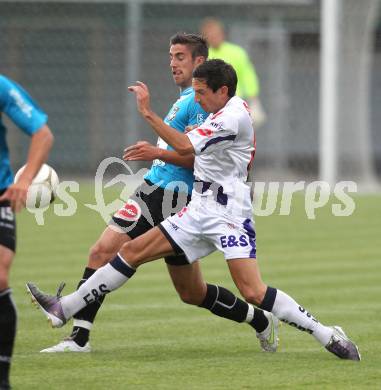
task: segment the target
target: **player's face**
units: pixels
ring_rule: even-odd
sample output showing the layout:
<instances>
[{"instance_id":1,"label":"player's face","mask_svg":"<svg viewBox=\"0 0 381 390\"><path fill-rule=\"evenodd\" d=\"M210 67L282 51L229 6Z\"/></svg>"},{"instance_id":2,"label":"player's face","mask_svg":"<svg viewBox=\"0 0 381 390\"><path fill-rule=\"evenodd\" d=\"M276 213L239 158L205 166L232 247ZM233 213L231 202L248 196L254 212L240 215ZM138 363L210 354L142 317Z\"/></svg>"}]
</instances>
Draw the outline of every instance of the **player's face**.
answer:
<instances>
[{"instance_id":1,"label":"player's face","mask_svg":"<svg viewBox=\"0 0 381 390\"><path fill-rule=\"evenodd\" d=\"M224 37L224 32L222 28L222 27L217 24L211 24L209 25L203 29L202 33L206 38L208 42L209 45L213 48L218 48L223 42L225 38Z\"/></svg>"},{"instance_id":2,"label":"player's face","mask_svg":"<svg viewBox=\"0 0 381 390\"><path fill-rule=\"evenodd\" d=\"M192 85L192 73L195 67L197 61L192 58L192 54L190 50L187 45L179 44L175 44L170 47L169 56L170 54L170 65L172 72L173 77L175 84L181 88L186 88Z\"/></svg>"},{"instance_id":3,"label":"player's face","mask_svg":"<svg viewBox=\"0 0 381 390\"><path fill-rule=\"evenodd\" d=\"M195 92L195 99L201 106L205 111L211 113L215 113L219 111L226 103L228 99L226 86L221 87L215 92L211 91L213 90L207 86L206 81L199 79L193 78L192 83L193 88Z\"/></svg>"}]
</instances>

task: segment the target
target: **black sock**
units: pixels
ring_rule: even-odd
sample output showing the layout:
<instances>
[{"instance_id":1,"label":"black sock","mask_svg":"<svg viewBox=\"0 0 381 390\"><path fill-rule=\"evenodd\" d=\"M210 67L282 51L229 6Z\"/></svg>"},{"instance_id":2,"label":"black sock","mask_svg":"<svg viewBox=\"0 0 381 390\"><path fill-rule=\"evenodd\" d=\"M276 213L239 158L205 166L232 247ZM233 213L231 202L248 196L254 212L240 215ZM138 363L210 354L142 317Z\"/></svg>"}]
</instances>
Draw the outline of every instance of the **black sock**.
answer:
<instances>
[{"instance_id":1,"label":"black sock","mask_svg":"<svg viewBox=\"0 0 381 390\"><path fill-rule=\"evenodd\" d=\"M9 373L12 355L16 332L17 318L16 308L11 297L11 289L7 289L0 292L0 383L7 383L9 380Z\"/></svg>"},{"instance_id":2,"label":"black sock","mask_svg":"<svg viewBox=\"0 0 381 390\"><path fill-rule=\"evenodd\" d=\"M223 287L215 285L207 284L207 292L204 301L198 306L205 308L209 310L214 314L218 316L232 320L240 323L245 321L248 311L248 304L239 298L235 296L232 292L228 290Z\"/></svg>"},{"instance_id":3,"label":"black sock","mask_svg":"<svg viewBox=\"0 0 381 390\"><path fill-rule=\"evenodd\" d=\"M267 318L262 310L257 308L254 308L254 315L252 320L249 324L259 333L265 330L269 323L268 319Z\"/></svg>"},{"instance_id":4,"label":"black sock","mask_svg":"<svg viewBox=\"0 0 381 390\"><path fill-rule=\"evenodd\" d=\"M209 310L215 315L235 321L240 323L245 321L247 317L249 306L246 302L236 296L230 291L223 287L209 284L207 284L207 291L206 296L203 302L200 306ZM254 314L253 319L249 324L255 329L260 332L267 327L268 321L261 310L254 308Z\"/></svg>"},{"instance_id":5,"label":"black sock","mask_svg":"<svg viewBox=\"0 0 381 390\"><path fill-rule=\"evenodd\" d=\"M271 312L273 308L277 293L277 289L272 287L268 286L264 297L262 302L260 306L259 305L260 308L269 312Z\"/></svg>"},{"instance_id":6,"label":"black sock","mask_svg":"<svg viewBox=\"0 0 381 390\"><path fill-rule=\"evenodd\" d=\"M81 310L73 316L74 319L86 321L92 323L94 322L97 313L103 302L105 296L103 295L94 302L88 305ZM83 327L77 326L73 326L73 328L71 336L78 345L82 347L89 341L90 330ZM96 270L86 267L83 276L81 280L78 284L77 289L88 279L94 274Z\"/></svg>"}]
</instances>

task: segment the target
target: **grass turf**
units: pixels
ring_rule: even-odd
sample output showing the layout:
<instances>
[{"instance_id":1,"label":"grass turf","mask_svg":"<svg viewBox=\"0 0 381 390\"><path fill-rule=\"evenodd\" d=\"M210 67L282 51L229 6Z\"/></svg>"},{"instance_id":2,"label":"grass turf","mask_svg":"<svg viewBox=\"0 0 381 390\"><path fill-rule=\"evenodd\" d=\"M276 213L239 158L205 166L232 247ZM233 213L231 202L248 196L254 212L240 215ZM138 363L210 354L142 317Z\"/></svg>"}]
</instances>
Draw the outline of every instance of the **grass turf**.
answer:
<instances>
[{"instance_id":1,"label":"grass turf","mask_svg":"<svg viewBox=\"0 0 381 390\"><path fill-rule=\"evenodd\" d=\"M254 333L248 325L235 323L215 317L205 310L185 305L179 301L167 275L165 264L160 261L143 266L126 286L107 297L94 326L91 339L93 350L92 354L40 354L39 350L56 343L71 331L70 325L58 330L50 329L41 313L33 309L24 287L25 281L34 281L44 290L53 292L61 279L67 282L66 293L75 289L87 260L88 249L106 225L101 218L82 204L92 202L91 187L81 186L80 194L75 194L79 207L73 217L58 217L49 212L42 227L37 226L32 215L24 211L18 218L18 253L13 266L11 280L19 315L18 333L11 376L12 383L15 389L219 389L377 389L381 387L380 329L381 307L380 221L381 217L380 196L356 196L356 211L351 217L333 217L329 205L318 211L316 220L308 220L304 210L304 198L299 195L294 199L291 216L256 217L258 255L264 280L269 284L283 289L294 297L323 323L341 325L359 345L363 360L359 363L340 360L327 352L311 337L285 325L281 329L281 347L276 354L261 353ZM205 279L211 283L218 283L237 292L229 276L225 262L220 254L213 254L202 262Z\"/></svg>"}]
</instances>

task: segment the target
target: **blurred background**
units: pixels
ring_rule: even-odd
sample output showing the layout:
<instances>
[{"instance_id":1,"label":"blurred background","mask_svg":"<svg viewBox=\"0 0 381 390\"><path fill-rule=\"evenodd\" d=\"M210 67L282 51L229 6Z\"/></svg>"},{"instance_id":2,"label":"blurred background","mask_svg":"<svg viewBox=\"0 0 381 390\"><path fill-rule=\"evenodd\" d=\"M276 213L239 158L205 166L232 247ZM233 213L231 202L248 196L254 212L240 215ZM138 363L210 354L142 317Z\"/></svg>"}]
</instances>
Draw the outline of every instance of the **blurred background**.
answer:
<instances>
[{"instance_id":1,"label":"blurred background","mask_svg":"<svg viewBox=\"0 0 381 390\"><path fill-rule=\"evenodd\" d=\"M226 25L226 38L246 49L254 65L260 81L260 98L267 117L265 123L257 129L257 148L255 172L257 180L355 180L364 190L377 189L381 171L381 0L175 0L59 0L0 1L0 72L16 80L28 90L49 115L49 124L57 139L49 161L60 174L72 177L93 177L101 159L111 156L121 156L123 147L143 138L156 143L156 137L138 116L134 97L128 94L127 87L136 80L143 80L150 86L152 94L152 108L164 117L178 93L169 71L168 44L170 36L179 31L197 32L204 17L217 17ZM15 171L23 163L27 144L23 134L7 122L9 129L8 139Z\"/></svg>"}]
</instances>

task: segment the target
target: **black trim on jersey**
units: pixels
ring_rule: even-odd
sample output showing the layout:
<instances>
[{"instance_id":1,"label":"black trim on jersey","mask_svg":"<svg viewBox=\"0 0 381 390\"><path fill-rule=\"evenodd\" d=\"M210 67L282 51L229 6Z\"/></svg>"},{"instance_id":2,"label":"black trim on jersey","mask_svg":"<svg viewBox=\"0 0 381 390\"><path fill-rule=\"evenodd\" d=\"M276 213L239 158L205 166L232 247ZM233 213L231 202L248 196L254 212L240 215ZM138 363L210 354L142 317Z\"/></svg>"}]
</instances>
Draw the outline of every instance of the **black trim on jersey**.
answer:
<instances>
[{"instance_id":1,"label":"black trim on jersey","mask_svg":"<svg viewBox=\"0 0 381 390\"><path fill-rule=\"evenodd\" d=\"M230 140L234 141L236 137L236 135L230 135L226 136L222 136L211 139L207 142L201 150L200 152L201 152L205 151L208 147L219 142Z\"/></svg>"}]
</instances>

